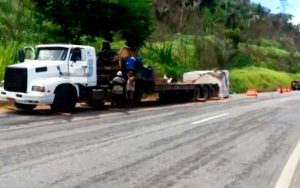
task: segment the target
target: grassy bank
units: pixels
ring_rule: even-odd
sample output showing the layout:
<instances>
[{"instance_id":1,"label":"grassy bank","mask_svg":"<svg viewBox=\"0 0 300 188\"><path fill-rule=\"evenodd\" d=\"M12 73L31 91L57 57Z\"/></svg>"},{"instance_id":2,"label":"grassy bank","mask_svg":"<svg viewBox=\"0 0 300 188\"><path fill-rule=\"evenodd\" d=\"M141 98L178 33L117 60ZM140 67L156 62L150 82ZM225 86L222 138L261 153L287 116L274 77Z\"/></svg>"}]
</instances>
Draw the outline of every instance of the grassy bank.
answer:
<instances>
[{"instance_id":1,"label":"grassy bank","mask_svg":"<svg viewBox=\"0 0 300 188\"><path fill-rule=\"evenodd\" d=\"M230 86L232 91L235 92L239 93L244 92L249 88L255 88L259 90L260 91L274 91L276 90L278 86L290 86L290 82L294 79L295 79L300 75L293 74L289 74L285 72L281 72L259 67L247 67L249 68L238 69L234 69L230 71Z\"/></svg>"}]
</instances>

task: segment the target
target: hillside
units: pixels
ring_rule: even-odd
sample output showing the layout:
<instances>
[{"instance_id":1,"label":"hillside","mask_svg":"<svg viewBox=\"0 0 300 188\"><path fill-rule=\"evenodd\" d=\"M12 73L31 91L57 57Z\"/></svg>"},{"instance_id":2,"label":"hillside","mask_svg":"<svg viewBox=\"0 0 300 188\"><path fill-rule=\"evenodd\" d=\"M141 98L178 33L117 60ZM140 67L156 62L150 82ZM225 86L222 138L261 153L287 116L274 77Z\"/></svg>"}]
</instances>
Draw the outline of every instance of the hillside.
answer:
<instances>
[{"instance_id":1,"label":"hillside","mask_svg":"<svg viewBox=\"0 0 300 188\"><path fill-rule=\"evenodd\" d=\"M151 37L153 42L166 40L171 41L178 37L178 33L194 37L194 46L201 54L198 63L204 68L238 68L251 65L265 67L288 72L298 72L300 67L299 62L300 38L299 27L292 25L289 21L292 15L279 14L275 15L270 13L268 9L255 4L251 4L249 0L224 1L173 1L164 0L160 1L154 1L153 11L156 21L156 29Z\"/></svg>"},{"instance_id":2,"label":"hillside","mask_svg":"<svg viewBox=\"0 0 300 188\"><path fill-rule=\"evenodd\" d=\"M157 51L165 56L154 59L152 54L148 59L152 62L148 63L159 67L169 74L175 74L179 75L184 71L192 69L230 69L233 74L231 82L233 90L239 92L243 92L249 87L256 87L261 90L270 91L274 90L279 85L289 85L291 80L298 77L297 73L300 71L300 39L299 26L290 24L291 15L283 14L273 14L266 8L256 4L252 4L249 0L244 0L228 1L224 0L218 1L200 1L194 0L188 1L183 1L179 0L175 1L162 0L160 1L153 1L153 7L152 11L156 21L156 29L152 35L149 47L151 52ZM161 64L166 64L166 68L162 68ZM159 59L164 59L159 64ZM173 55L167 56L168 52ZM265 75L260 73L265 71ZM165 58L169 56L169 60Z\"/></svg>"}]
</instances>

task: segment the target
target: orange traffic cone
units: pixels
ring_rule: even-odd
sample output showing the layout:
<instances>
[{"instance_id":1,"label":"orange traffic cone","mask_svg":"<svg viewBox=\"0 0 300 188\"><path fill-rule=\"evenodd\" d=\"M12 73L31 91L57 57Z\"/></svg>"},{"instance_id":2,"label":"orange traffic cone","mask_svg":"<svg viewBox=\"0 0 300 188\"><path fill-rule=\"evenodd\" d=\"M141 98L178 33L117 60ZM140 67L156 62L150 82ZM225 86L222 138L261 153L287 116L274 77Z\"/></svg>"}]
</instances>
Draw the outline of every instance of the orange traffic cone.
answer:
<instances>
[{"instance_id":1,"label":"orange traffic cone","mask_svg":"<svg viewBox=\"0 0 300 188\"><path fill-rule=\"evenodd\" d=\"M283 93L282 87L278 87L277 90L277 92L282 93Z\"/></svg>"},{"instance_id":2,"label":"orange traffic cone","mask_svg":"<svg viewBox=\"0 0 300 188\"><path fill-rule=\"evenodd\" d=\"M282 87L282 92L285 93L287 92L287 88L286 87Z\"/></svg>"},{"instance_id":3,"label":"orange traffic cone","mask_svg":"<svg viewBox=\"0 0 300 188\"><path fill-rule=\"evenodd\" d=\"M256 96L257 98L258 94L258 93L256 89L248 89L246 93L247 96Z\"/></svg>"}]
</instances>

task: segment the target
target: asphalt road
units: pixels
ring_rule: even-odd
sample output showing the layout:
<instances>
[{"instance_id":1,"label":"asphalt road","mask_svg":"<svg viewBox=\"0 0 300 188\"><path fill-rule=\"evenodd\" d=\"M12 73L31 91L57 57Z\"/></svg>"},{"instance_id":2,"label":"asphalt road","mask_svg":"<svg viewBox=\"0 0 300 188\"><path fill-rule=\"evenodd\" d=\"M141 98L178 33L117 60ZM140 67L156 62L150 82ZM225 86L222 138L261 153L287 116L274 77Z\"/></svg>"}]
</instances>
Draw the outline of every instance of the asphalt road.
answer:
<instances>
[{"instance_id":1,"label":"asphalt road","mask_svg":"<svg viewBox=\"0 0 300 188\"><path fill-rule=\"evenodd\" d=\"M290 187L291 188L299 188L300 186L300 164L298 163L296 170L296 172L293 177Z\"/></svg>"},{"instance_id":2,"label":"asphalt road","mask_svg":"<svg viewBox=\"0 0 300 188\"><path fill-rule=\"evenodd\" d=\"M61 115L53 114L48 110L36 110L30 113L17 111L3 110L0 114L0 188L64 187L129 188L165 188L169 187L192 188L274 188L289 158L300 138L300 107L300 93L294 92L286 94L272 93L260 95L256 98L241 96L234 96L228 100L170 105L153 105L128 111L116 109L96 110L81 108L75 113L71 115Z\"/></svg>"}]
</instances>

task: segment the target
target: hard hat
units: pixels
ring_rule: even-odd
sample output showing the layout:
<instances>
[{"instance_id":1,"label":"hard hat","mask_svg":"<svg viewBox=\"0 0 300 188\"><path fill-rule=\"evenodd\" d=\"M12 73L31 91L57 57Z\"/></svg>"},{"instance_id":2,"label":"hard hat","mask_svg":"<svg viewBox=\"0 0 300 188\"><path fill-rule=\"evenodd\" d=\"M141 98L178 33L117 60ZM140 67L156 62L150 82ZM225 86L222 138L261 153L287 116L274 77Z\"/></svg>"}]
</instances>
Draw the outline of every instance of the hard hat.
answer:
<instances>
[{"instance_id":1,"label":"hard hat","mask_svg":"<svg viewBox=\"0 0 300 188\"><path fill-rule=\"evenodd\" d=\"M118 71L117 74L117 76L122 76L122 72L120 71Z\"/></svg>"}]
</instances>

